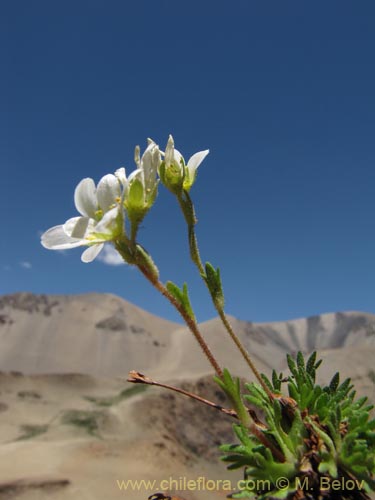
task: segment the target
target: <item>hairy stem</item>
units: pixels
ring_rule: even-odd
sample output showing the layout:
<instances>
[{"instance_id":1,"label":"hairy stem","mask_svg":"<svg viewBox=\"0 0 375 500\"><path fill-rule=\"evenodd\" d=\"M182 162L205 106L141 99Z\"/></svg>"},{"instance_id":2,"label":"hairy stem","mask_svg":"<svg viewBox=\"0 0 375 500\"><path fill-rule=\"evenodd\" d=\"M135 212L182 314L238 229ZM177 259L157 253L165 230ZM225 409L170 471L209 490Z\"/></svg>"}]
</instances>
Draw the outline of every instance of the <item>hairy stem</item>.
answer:
<instances>
[{"instance_id":1,"label":"hairy stem","mask_svg":"<svg viewBox=\"0 0 375 500\"><path fill-rule=\"evenodd\" d=\"M180 303L173 297L162 283L149 273L147 269L142 266L138 265L139 269L146 278L162 295L168 299L171 304L175 307L193 334L205 355L219 377L222 378L222 370L219 365L199 330L196 321L190 317Z\"/></svg>"},{"instance_id":2,"label":"hairy stem","mask_svg":"<svg viewBox=\"0 0 375 500\"><path fill-rule=\"evenodd\" d=\"M259 372L251 358L248 352L245 348L240 341L238 337L235 333L229 321L222 308L216 308L216 309L223 324L245 360L255 376L271 400L275 399L272 393L261 377Z\"/></svg>"}]
</instances>

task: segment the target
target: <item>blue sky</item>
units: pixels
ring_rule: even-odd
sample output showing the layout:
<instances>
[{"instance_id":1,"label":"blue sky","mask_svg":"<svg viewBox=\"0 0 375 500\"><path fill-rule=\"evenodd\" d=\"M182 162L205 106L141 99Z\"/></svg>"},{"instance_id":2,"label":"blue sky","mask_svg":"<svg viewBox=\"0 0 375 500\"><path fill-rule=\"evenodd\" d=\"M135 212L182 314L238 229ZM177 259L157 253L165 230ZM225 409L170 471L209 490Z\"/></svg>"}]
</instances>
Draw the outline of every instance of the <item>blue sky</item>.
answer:
<instances>
[{"instance_id":1,"label":"blue sky","mask_svg":"<svg viewBox=\"0 0 375 500\"><path fill-rule=\"evenodd\" d=\"M374 2L337 0L328 2L274 1L115 1L78 0L61 2L17 0L3 4L0 18L2 74L0 82L1 110L0 122L1 208L3 228L1 243L0 294L21 291L68 294L95 291L114 293L156 314L175 320L177 315L134 269L99 262L81 264L79 249L62 253L44 250L39 243L41 232L75 215L73 196L75 186L83 177L99 178L123 165L132 171L134 145L145 146L148 136L164 147L169 133L173 133L177 148L187 157L199 150L210 148L191 193L199 215L197 229L202 257L221 267L228 312L241 319L256 321L282 320L333 311L360 310L375 313L375 64ZM188 259L185 229L173 197L161 186L157 202L143 224L139 239L158 263L163 281L189 282L192 303L201 322L215 315L204 288Z\"/></svg>"}]
</instances>

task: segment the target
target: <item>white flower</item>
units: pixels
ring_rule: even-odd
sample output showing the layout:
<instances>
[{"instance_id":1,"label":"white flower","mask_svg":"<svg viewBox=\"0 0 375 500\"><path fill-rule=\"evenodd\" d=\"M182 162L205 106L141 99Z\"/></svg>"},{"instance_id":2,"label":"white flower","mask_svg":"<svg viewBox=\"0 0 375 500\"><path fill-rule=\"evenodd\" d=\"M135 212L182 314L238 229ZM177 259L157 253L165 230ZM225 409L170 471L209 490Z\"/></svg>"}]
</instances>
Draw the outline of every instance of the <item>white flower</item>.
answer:
<instances>
[{"instance_id":1,"label":"white flower","mask_svg":"<svg viewBox=\"0 0 375 500\"><path fill-rule=\"evenodd\" d=\"M94 181L90 178L83 179L76 187L74 197L76 208L81 215L67 220L65 224L52 227L43 234L41 240L42 245L48 249L58 250L72 248L80 246L90 246L83 253L81 258L83 262L92 262L103 248L105 242L111 241L120 235L123 229L123 217L121 203L121 189L119 180L115 175L109 174L101 179L96 189Z\"/></svg>"},{"instance_id":2,"label":"white flower","mask_svg":"<svg viewBox=\"0 0 375 500\"><path fill-rule=\"evenodd\" d=\"M173 192L179 192L183 189L189 191L195 180L197 169L209 152L209 150L200 151L191 156L187 164L179 151L174 148L174 141L172 136L170 134L164 155L164 161L160 170L159 168L159 174L163 183L169 189Z\"/></svg>"}]
</instances>

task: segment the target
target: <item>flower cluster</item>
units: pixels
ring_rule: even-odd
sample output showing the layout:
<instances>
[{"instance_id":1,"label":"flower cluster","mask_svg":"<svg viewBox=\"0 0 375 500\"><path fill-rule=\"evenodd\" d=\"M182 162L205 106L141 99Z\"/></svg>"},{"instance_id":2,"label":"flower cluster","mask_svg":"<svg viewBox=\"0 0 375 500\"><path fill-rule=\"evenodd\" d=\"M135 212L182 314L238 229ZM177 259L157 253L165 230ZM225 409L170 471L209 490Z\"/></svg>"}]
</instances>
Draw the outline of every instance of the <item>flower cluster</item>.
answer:
<instances>
[{"instance_id":1,"label":"flower cluster","mask_svg":"<svg viewBox=\"0 0 375 500\"><path fill-rule=\"evenodd\" d=\"M174 141L170 135L165 151L161 151L156 143L149 139L147 148L141 157L139 145L135 149L135 158L136 168L127 178L125 168L120 168L113 174L104 175L96 187L92 178L85 178L76 186L74 198L76 208L81 215L67 220L64 224L52 227L42 235L41 243L46 249L60 250L83 246L88 246L81 258L83 262L92 262L102 249L106 242L113 242L126 236L125 218L127 217L131 225L130 240L134 242L139 225L156 200L159 179L169 190L178 195L185 191L189 191L195 180L197 168L208 153L208 150L196 153L189 160L187 164L179 151L174 148Z\"/></svg>"}]
</instances>

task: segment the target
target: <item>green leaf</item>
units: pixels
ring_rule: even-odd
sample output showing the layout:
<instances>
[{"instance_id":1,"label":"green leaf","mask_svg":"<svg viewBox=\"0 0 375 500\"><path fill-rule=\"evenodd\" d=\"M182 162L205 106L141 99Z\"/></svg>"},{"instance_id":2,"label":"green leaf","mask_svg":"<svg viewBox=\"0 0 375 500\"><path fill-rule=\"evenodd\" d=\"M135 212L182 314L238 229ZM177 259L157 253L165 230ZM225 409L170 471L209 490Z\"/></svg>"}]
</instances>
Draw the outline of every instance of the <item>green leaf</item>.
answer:
<instances>
[{"instance_id":1,"label":"green leaf","mask_svg":"<svg viewBox=\"0 0 375 500\"><path fill-rule=\"evenodd\" d=\"M185 282L181 290L177 285L170 281L166 282L166 287L169 292L176 300L184 310L188 314L191 319L195 320L194 313L189 299L188 292L187 284Z\"/></svg>"},{"instance_id":2,"label":"green leaf","mask_svg":"<svg viewBox=\"0 0 375 500\"><path fill-rule=\"evenodd\" d=\"M297 354L297 365L300 372L303 373L305 372L305 364L302 352L300 350Z\"/></svg>"},{"instance_id":3,"label":"green leaf","mask_svg":"<svg viewBox=\"0 0 375 500\"><path fill-rule=\"evenodd\" d=\"M340 376L338 372L333 376L333 377L329 385L329 388L332 393L336 391L339 385L340 380Z\"/></svg>"},{"instance_id":4,"label":"green leaf","mask_svg":"<svg viewBox=\"0 0 375 500\"><path fill-rule=\"evenodd\" d=\"M317 370L322 363L322 362L321 358L320 361L319 359L315 365L315 371Z\"/></svg>"},{"instance_id":5,"label":"green leaf","mask_svg":"<svg viewBox=\"0 0 375 500\"><path fill-rule=\"evenodd\" d=\"M214 381L215 380L228 396L234 406L234 408L241 423L246 426L250 426L251 420L248 411L244 404L241 393L240 380L238 377L234 379L228 370L224 367L222 378L215 377Z\"/></svg>"},{"instance_id":6,"label":"green leaf","mask_svg":"<svg viewBox=\"0 0 375 500\"><path fill-rule=\"evenodd\" d=\"M298 371L294 360L291 355L287 354L287 361L289 369L293 376L298 376Z\"/></svg>"},{"instance_id":7,"label":"green leaf","mask_svg":"<svg viewBox=\"0 0 375 500\"><path fill-rule=\"evenodd\" d=\"M262 373L261 376L261 377L263 381L270 390L272 392L274 388L273 387L273 386L270 381L266 375Z\"/></svg>"},{"instance_id":8,"label":"green leaf","mask_svg":"<svg viewBox=\"0 0 375 500\"><path fill-rule=\"evenodd\" d=\"M272 381L274 390L279 391L280 391L281 387L281 377L282 379L281 375L279 379L279 377L276 371L276 370L273 369L272 374Z\"/></svg>"},{"instance_id":9,"label":"green leaf","mask_svg":"<svg viewBox=\"0 0 375 500\"><path fill-rule=\"evenodd\" d=\"M166 287L170 294L181 304L182 302L182 296L181 298L182 293L179 287L171 281L167 281L166 283Z\"/></svg>"},{"instance_id":10,"label":"green leaf","mask_svg":"<svg viewBox=\"0 0 375 500\"><path fill-rule=\"evenodd\" d=\"M224 306L225 301L223 292L221 279L220 272L220 268L215 269L208 261L205 265L205 274L203 277L206 283L212 297L215 306L222 310Z\"/></svg>"},{"instance_id":11,"label":"green leaf","mask_svg":"<svg viewBox=\"0 0 375 500\"><path fill-rule=\"evenodd\" d=\"M298 403L299 403L300 399L300 395L296 386L293 382L290 382L288 385L288 390L289 396L293 399Z\"/></svg>"},{"instance_id":12,"label":"green leaf","mask_svg":"<svg viewBox=\"0 0 375 500\"><path fill-rule=\"evenodd\" d=\"M186 283L183 284L182 295L183 305L185 310L191 318L195 320L195 316L191 305L188 293L188 288Z\"/></svg>"},{"instance_id":13,"label":"green leaf","mask_svg":"<svg viewBox=\"0 0 375 500\"><path fill-rule=\"evenodd\" d=\"M312 374L315 370L315 363L317 354L315 350L310 356L307 362L306 366L306 370L308 374L312 375Z\"/></svg>"}]
</instances>

